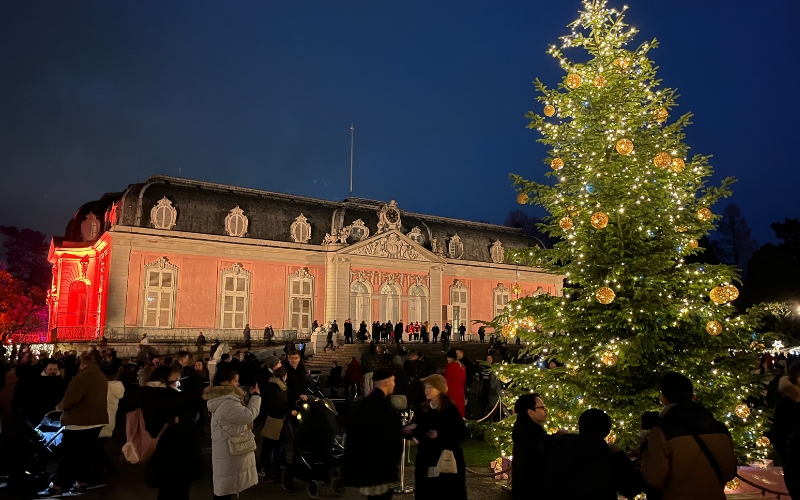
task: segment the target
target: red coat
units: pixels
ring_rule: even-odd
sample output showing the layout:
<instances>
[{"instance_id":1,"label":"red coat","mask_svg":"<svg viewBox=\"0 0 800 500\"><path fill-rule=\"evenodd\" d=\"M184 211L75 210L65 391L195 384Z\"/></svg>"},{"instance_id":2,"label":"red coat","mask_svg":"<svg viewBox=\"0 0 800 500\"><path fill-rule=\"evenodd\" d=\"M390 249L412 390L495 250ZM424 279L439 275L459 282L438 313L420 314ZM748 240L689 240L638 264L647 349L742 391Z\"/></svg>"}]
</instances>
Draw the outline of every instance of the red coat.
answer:
<instances>
[{"instance_id":1,"label":"red coat","mask_svg":"<svg viewBox=\"0 0 800 500\"><path fill-rule=\"evenodd\" d=\"M345 371L344 378L347 383L358 383L362 382L363 378L362 368L360 363L356 360L352 360L348 365Z\"/></svg>"},{"instance_id":2,"label":"red coat","mask_svg":"<svg viewBox=\"0 0 800 500\"><path fill-rule=\"evenodd\" d=\"M444 376L448 386L448 393L463 418L465 417L465 404L466 368L459 362L452 362L447 365Z\"/></svg>"}]
</instances>

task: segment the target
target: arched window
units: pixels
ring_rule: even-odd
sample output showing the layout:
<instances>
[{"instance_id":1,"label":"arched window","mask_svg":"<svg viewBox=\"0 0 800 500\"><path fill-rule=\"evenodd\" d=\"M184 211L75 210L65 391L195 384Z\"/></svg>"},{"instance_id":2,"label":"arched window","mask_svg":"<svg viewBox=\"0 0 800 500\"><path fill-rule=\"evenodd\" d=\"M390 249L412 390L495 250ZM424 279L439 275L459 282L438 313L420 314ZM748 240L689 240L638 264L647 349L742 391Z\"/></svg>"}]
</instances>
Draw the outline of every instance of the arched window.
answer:
<instances>
[{"instance_id":1,"label":"arched window","mask_svg":"<svg viewBox=\"0 0 800 500\"><path fill-rule=\"evenodd\" d=\"M225 229L228 235L234 237L243 237L247 232L249 222L242 209L238 205L228 213L225 219Z\"/></svg>"},{"instance_id":2,"label":"arched window","mask_svg":"<svg viewBox=\"0 0 800 500\"><path fill-rule=\"evenodd\" d=\"M493 290L494 310L494 316L496 317L502 314L509 301L510 294L508 289L500 282L497 287Z\"/></svg>"},{"instance_id":3,"label":"arched window","mask_svg":"<svg viewBox=\"0 0 800 500\"><path fill-rule=\"evenodd\" d=\"M300 268L296 272L289 276L288 288L289 294L288 300L289 308L289 328L295 330L299 333L311 333L313 309L313 277L309 272L307 268Z\"/></svg>"},{"instance_id":4,"label":"arched window","mask_svg":"<svg viewBox=\"0 0 800 500\"><path fill-rule=\"evenodd\" d=\"M422 323L428 320L428 295L426 290L423 286L415 285L409 288L409 322L417 322Z\"/></svg>"},{"instance_id":5,"label":"arched window","mask_svg":"<svg viewBox=\"0 0 800 500\"><path fill-rule=\"evenodd\" d=\"M399 300L400 292L398 288L393 284L385 283L380 290L381 297L380 306L380 320L382 323L388 321L395 323L400 319L400 304Z\"/></svg>"},{"instance_id":6,"label":"arched window","mask_svg":"<svg viewBox=\"0 0 800 500\"><path fill-rule=\"evenodd\" d=\"M368 326L371 322L371 291L369 286L365 282L357 281L351 285L350 304L350 316L355 329L363 320Z\"/></svg>"},{"instance_id":7,"label":"arched window","mask_svg":"<svg viewBox=\"0 0 800 500\"><path fill-rule=\"evenodd\" d=\"M235 263L229 268L222 271L221 276L221 302L220 327L224 329L243 329L245 325L249 323L249 302L250 296L249 292L251 273L243 268L241 263Z\"/></svg>"},{"instance_id":8,"label":"arched window","mask_svg":"<svg viewBox=\"0 0 800 500\"><path fill-rule=\"evenodd\" d=\"M170 328L174 326L174 311L177 283L177 267L168 261L167 257L162 257L145 267L144 281L143 327Z\"/></svg>"},{"instance_id":9,"label":"arched window","mask_svg":"<svg viewBox=\"0 0 800 500\"><path fill-rule=\"evenodd\" d=\"M152 225L158 229L170 230L175 226L177 217L177 210L172 205L171 201L164 196L151 210L150 215Z\"/></svg>"},{"instance_id":10,"label":"arched window","mask_svg":"<svg viewBox=\"0 0 800 500\"><path fill-rule=\"evenodd\" d=\"M67 326L86 326L88 323L88 301L89 295L88 285L82 280L77 280L72 282L69 288L68 301L68 306L66 322Z\"/></svg>"},{"instance_id":11,"label":"arched window","mask_svg":"<svg viewBox=\"0 0 800 500\"><path fill-rule=\"evenodd\" d=\"M450 288L450 304L452 308L452 312L451 316L453 329L456 332L459 325L464 324L469 332L469 310L468 305L469 295L469 291L465 284L459 280L456 280L454 284Z\"/></svg>"},{"instance_id":12,"label":"arched window","mask_svg":"<svg viewBox=\"0 0 800 500\"><path fill-rule=\"evenodd\" d=\"M462 257L464 249L463 244L458 234L455 234L450 240L448 244L448 251L450 258L456 259L460 259Z\"/></svg>"}]
</instances>

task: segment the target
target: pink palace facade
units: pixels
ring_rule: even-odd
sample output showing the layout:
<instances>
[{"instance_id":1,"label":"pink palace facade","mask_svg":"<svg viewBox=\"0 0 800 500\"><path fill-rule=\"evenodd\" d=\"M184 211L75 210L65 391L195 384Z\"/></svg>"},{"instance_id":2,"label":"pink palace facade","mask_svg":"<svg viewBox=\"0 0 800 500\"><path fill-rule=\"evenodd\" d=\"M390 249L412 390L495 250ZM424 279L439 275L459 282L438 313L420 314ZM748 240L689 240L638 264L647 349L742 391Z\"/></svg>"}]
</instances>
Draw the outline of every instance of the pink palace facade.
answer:
<instances>
[{"instance_id":1,"label":"pink palace facade","mask_svg":"<svg viewBox=\"0 0 800 500\"><path fill-rule=\"evenodd\" d=\"M156 176L80 207L68 225L65 237L53 239L49 259L53 266L53 281L49 296L51 341L90 340L104 334L108 339L136 341L146 332L150 338L194 338L200 330L209 338L238 338L247 323L257 338L266 325L308 335L313 321L352 320L353 324L392 321L466 324L471 334L478 331L473 321L491 319L515 296L539 293L561 294L562 278L535 269L504 262L504 249L532 247L540 243L517 229L406 212L395 204L355 198L337 202L165 176Z\"/></svg>"}]
</instances>

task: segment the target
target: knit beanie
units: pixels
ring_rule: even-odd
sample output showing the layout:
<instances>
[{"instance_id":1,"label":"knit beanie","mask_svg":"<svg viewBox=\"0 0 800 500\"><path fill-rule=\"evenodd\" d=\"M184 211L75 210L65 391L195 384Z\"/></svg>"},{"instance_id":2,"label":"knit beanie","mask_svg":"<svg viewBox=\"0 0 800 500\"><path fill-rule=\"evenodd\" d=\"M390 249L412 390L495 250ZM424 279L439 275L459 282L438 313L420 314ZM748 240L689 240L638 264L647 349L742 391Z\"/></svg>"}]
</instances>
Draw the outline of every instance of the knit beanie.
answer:
<instances>
[{"instance_id":1,"label":"knit beanie","mask_svg":"<svg viewBox=\"0 0 800 500\"><path fill-rule=\"evenodd\" d=\"M267 357L265 361L265 365L268 369L272 370L280 363L280 359L276 356L270 356Z\"/></svg>"},{"instance_id":2,"label":"knit beanie","mask_svg":"<svg viewBox=\"0 0 800 500\"><path fill-rule=\"evenodd\" d=\"M423 386L427 384L435 388L440 392L447 395L448 390L448 386L445 378L441 375L437 374L433 374L421 380Z\"/></svg>"}]
</instances>

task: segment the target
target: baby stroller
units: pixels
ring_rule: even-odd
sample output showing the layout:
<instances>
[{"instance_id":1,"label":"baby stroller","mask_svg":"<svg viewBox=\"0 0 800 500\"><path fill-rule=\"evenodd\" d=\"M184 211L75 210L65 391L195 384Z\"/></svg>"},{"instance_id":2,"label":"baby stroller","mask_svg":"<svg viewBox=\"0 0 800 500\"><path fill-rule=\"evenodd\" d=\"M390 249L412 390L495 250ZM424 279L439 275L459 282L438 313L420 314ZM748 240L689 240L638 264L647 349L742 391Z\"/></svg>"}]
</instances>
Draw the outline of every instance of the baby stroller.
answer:
<instances>
[{"instance_id":1,"label":"baby stroller","mask_svg":"<svg viewBox=\"0 0 800 500\"><path fill-rule=\"evenodd\" d=\"M3 476L7 478L5 487L0 492L7 488L10 494L16 494L23 498L30 498L32 494L40 489L49 482L50 474L48 470L49 463L62 439L64 428L60 422L61 413L54 411L46 414L42 419L39 424L34 427L25 419L17 419L12 426L4 429L0 446L4 450L14 450L14 453L3 454L2 458L4 462L0 467Z\"/></svg>"},{"instance_id":2,"label":"baby stroller","mask_svg":"<svg viewBox=\"0 0 800 500\"><path fill-rule=\"evenodd\" d=\"M334 495L341 496L345 490L342 480L341 467L344 455L344 426L333 404L330 400L311 395L306 401L301 401L297 416L288 418L293 445L293 459L287 470L283 471L281 479L284 488L291 490L293 476L308 482L307 492L313 499L319 495L322 486L330 486Z\"/></svg>"}]
</instances>

